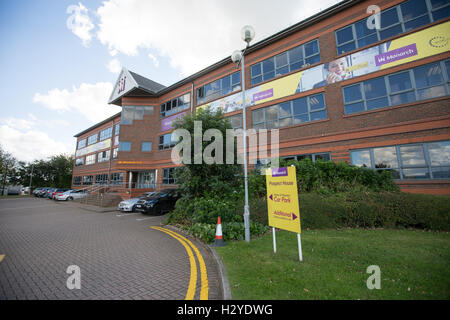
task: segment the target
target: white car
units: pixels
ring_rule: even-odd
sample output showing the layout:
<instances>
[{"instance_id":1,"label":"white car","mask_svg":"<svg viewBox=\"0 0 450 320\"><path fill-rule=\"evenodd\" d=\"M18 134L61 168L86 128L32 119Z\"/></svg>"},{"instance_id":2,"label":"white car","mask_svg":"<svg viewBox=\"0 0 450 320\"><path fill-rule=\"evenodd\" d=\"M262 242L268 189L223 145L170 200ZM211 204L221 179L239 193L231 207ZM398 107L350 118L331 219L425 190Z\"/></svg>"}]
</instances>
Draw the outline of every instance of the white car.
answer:
<instances>
[{"instance_id":1,"label":"white car","mask_svg":"<svg viewBox=\"0 0 450 320\"><path fill-rule=\"evenodd\" d=\"M60 194L59 194L55 196L55 200L61 201L65 201L83 198L87 196L88 195L88 191L84 190L70 190Z\"/></svg>"},{"instance_id":2,"label":"white car","mask_svg":"<svg viewBox=\"0 0 450 320\"><path fill-rule=\"evenodd\" d=\"M136 198L129 199L121 201L118 206L117 209L117 210L125 212L133 212L135 208L135 204L141 199L145 197L149 196L155 193L156 192L148 192Z\"/></svg>"}]
</instances>

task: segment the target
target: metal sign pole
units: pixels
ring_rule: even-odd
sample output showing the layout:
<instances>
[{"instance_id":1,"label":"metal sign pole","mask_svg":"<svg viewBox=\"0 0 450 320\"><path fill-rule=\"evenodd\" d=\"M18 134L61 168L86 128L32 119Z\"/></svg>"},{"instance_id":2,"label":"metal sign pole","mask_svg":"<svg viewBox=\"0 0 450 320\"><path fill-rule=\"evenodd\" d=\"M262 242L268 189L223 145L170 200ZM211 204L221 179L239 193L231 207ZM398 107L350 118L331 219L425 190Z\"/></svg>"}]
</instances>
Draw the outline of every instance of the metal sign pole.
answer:
<instances>
[{"instance_id":1,"label":"metal sign pole","mask_svg":"<svg viewBox=\"0 0 450 320\"><path fill-rule=\"evenodd\" d=\"M299 232L297 235L298 242L299 252L299 260L302 261L302 253L301 240L301 236Z\"/></svg>"},{"instance_id":2,"label":"metal sign pole","mask_svg":"<svg viewBox=\"0 0 450 320\"><path fill-rule=\"evenodd\" d=\"M276 245L276 240L275 227L272 227L273 239L273 246L274 252L275 254L277 250Z\"/></svg>"}]
</instances>

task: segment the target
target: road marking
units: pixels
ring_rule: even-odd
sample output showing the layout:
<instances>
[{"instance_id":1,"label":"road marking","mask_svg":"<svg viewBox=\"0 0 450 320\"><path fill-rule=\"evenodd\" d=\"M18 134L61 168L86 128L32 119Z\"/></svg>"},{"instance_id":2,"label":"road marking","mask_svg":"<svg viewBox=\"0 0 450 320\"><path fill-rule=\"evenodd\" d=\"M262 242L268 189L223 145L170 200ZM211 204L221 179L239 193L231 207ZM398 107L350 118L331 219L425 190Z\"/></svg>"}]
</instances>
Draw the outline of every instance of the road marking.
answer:
<instances>
[{"instance_id":1,"label":"road marking","mask_svg":"<svg viewBox=\"0 0 450 320\"><path fill-rule=\"evenodd\" d=\"M4 255L0 255L0 262L4 259L5 255L3 254Z\"/></svg>"},{"instance_id":2,"label":"road marking","mask_svg":"<svg viewBox=\"0 0 450 320\"><path fill-rule=\"evenodd\" d=\"M197 279L197 267L195 258L193 253L191 249L187 243L180 238L168 232L167 229L156 227L150 227L152 228L160 231L172 236L182 244L186 250L188 254L190 263L190 278L188 288L186 295L185 300L193 300L195 296L196 285Z\"/></svg>"},{"instance_id":3,"label":"road marking","mask_svg":"<svg viewBox=\"0 0 450 320\"><path fill-rule=\"evenodd\" d=\"M201 279L201 283L200 300L208 300L209 287L208 282L207 271L205 263L203 257L198 249L190 240L179 234L171 230L159 227L153 227L153 228L167 233L180 240L180 239L188 243L193 249L197 256L199 262L200 268Z\"/></svg>"},{"instance_id":4,"label":"road marking","mask_svg":"<svg viewBox=\"0 0 450 320\"><path fill-rule=\"evenodd\" d=\"M137 221L142 221L155 218L159 218L157 217L149 217L145 218L141 218L135 220Z\"/></svg>"}]
</instances>

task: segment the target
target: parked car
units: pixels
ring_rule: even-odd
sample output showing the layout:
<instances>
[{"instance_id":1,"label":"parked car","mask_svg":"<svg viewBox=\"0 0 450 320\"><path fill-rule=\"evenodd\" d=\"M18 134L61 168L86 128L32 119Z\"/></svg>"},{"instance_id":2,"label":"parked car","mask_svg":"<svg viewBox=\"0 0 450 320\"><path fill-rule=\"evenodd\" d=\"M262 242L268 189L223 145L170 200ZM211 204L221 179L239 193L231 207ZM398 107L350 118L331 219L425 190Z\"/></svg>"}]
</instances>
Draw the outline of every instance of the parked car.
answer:
<instances>
[{"instance_id":1,"label":"parked car","mask_svg":"<svg viewBox=\"0 0 450 320\"><path fill-rule=\"evenodd\" d=\"M57 188L59 189L55 189L50 196L51 197L49 198L54 200L56 195L61 194L72 189L67 188Z\"/></svg>"},{"instance_id":2,"label":"parked car","mask_svg":"<svg viewBox=\"0 0 450 320\"><path fill-rule=\"evenodd\" d=\"M44 194L43 195L44 198L49 198L50 200L51 195L56 188L48 188Z\"/></svg>"},{"instance_id":3,"label":"parked car","mask_svg":"<svg viewBox=\"0 0 450 320\"><path fill-rule=\"evenodd\" d=\"M43 188L41 187L37 187L39 188L34 189L33 194L35 197L38 197L38 195Z\"/></svg>"},{"instance_id":4,"label":"parked car","mask_svg":"<svg viewBox=\"0 0 450 320\"><path fill-rule=\"evenodd\" d=\"M41 198L45 196L48 190L52 188L48 187L42 187L44 188L40 188L42 189L36 193L37 197L41 197Z\"/></svg>"},{"instance_id":5,"label":"parked car","mask_svg":"<svg viewBox=\"0 0 450 320\"><path fill-rule=\"evenodd\" d=\"M167 189L162 191L153 194L138 201L135 206L136 211L148 214L163 214L171 211L174 209L176 201L180 198L178 189Z\"/></svg>"},{"instance_id":6,"label":"parked car","mask_svg":"<svg viewBox=\"0 0 450 320\"><path fill-rule=\"evenodd\" d=\"M86 197L89 193L87 190L82 189L80 190L70 190L63 193L55 196L55 200L60 201L69 201Z\"/></svg>"},{"instance_id":7,"label":"parked car","mask_svg":"<svg viewBox=\"0 0 450 320\"><path fill-rule=\"evenodd\" d=\"M120 202L117 208L117 210L125 212L131 212L135 211L135 206L138 201L145 198L150 196L156 192L148 192L138 197L125 200Z\"/></svg>"}]
</instances>

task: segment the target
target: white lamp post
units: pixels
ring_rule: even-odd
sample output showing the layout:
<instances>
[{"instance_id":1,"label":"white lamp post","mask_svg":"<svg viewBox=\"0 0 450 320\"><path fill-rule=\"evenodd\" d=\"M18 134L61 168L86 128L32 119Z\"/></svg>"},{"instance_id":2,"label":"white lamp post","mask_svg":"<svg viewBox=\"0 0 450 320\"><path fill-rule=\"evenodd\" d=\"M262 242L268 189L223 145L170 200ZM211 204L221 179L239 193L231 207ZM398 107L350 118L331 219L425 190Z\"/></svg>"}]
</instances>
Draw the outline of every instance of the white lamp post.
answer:
<instances>
[{"instance_id":1,"label":"white lamp post","mask_svg":"<svg viewBox=\"0 0 450 320\"><path fill-rule=\"evenodd\" d=\"M243 132L244 172L245 194L244 218L245 238L246 242L250 242L250 214L248 202L248 180L247 157L247 146L246 123L246 110L245 87L245 64L244 60L245 50L249 47L249 43L254 39L255 33L254 28L246 24L241 30L241 37L247 44L246 48L242 51L238 50L234 51L231 56L232 61L237 64L241 63L242 87L242 98L243 120Z\"/></svg>"}]
</instances>

